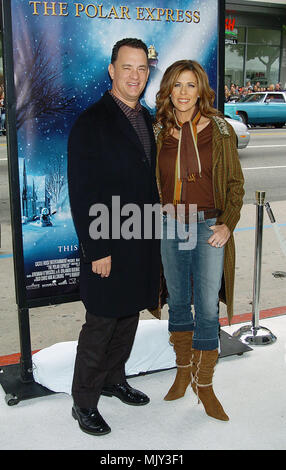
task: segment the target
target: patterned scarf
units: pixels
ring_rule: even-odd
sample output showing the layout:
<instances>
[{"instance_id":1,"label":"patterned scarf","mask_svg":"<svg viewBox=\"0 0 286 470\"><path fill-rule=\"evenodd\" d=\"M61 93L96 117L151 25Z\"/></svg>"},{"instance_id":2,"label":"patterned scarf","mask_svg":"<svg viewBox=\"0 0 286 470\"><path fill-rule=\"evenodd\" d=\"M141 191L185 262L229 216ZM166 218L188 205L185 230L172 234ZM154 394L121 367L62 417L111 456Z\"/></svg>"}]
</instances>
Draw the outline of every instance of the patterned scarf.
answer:
<instances>
[{"instance_id":1,"label":"patterned scarf","mask_svg":"<svg viewBox=\"0 0 286 470\"><path fill-rule=\"evenodd\" d=\"M200 120L201 114L197 106L191 119L191 120L183 124L178 122L174 110L174 115L176 123L180 131L176 164L175 175L174 202L174 206L182 202L182 196L183 186L189 182L195 182L198 177L201 177L201 164L197 144L197 124Z\"/></svg>"}]
</instances>

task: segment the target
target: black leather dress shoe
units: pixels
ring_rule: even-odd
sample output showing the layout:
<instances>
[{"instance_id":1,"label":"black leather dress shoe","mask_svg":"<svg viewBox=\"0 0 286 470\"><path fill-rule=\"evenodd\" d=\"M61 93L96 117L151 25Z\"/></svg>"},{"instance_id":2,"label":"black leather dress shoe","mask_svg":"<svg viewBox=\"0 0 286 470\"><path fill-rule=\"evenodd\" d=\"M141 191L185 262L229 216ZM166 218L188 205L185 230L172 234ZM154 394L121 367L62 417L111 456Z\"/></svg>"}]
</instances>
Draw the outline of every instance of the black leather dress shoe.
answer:
<instances>
[{"instance_id":1,"label":"black leather dress shoe","mask_svg":"<svg viewBox=\"0 0 286 470\"><path fill-rule=\"evenodd\" d=\"M148 396L141 392L133 388L126 382L121 384L108 385L104 386L101 392L102 395L111 397L114 396L120 399L125 404L138 406L147 404L150 400Z\"/></svg>"},{"instance_id":2,"label":"black leather dress shoe","mask_svg":"<svg viewBox=\"0 0 286 470\"><path fill-rule=\"evenodd\" d=\"M100 414L96 408L81 408L74 404L72 410L72 416L78 421L80 429L85 432L89 434L96 435L104 435L110 433L111 429Z\"/></svg>"}]
</instances>

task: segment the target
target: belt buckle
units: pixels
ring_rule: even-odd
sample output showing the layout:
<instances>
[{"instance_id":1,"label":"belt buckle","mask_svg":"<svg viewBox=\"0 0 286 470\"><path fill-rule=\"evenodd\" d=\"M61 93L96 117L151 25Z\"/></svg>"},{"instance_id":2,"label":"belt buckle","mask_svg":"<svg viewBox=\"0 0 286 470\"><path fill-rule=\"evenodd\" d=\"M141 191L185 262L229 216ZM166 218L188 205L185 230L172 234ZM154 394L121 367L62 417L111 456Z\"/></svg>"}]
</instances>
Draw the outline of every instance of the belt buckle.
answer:
<instances>
[{"instance_id":1,"label":"belt buckle","mask_svg":"<svg viewBox=\"0 0 286 470\"><path fill-rule=\"evenodd\" d=\"M197 214L197 222L199 223L204 221L205 219L205 211L198 211Z\"/></svg>"}]
</instances>

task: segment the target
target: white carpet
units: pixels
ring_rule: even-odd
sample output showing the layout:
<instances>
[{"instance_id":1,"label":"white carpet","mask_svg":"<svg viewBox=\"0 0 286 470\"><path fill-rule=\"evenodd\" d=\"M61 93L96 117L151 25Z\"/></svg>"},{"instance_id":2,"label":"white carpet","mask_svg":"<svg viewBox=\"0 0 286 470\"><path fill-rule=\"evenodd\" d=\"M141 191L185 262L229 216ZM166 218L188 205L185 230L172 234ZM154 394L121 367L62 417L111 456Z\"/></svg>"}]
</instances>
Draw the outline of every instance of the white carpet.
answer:
<instances>
[{"instance_id":1,"label":"white carpet","mask_svg":"<svg viewBox=\"0 0 286 470\"><path fill-rule=\"evenodd\" d=\"M107 436L95 437L83 433L71 416L72 397L66 393L59 393L45 397L22 401L16 406L7 406L4 399L5 393L0 386L0 449L99 450L100 454L107 455L103 450L172 450L245 449L286 450L286 402L285 398L286 386L286 317L282 316L261 321L262 326L268 327L279 338L273 345L257 347L241 356L232 356L220 359L215 372L214 388L230 418L229 422L220 422L207 416L190 388L182 399L166 403L163 398L173 380L175 373L174 369L129 379L130 384L148 394L152 400L149 405L141 407L132 407L124 404L115 398L101 397L99 404L100 411L113 430ZM237 330L240 325L222 328L229 333Z\"/></svg>"}]
</instances>

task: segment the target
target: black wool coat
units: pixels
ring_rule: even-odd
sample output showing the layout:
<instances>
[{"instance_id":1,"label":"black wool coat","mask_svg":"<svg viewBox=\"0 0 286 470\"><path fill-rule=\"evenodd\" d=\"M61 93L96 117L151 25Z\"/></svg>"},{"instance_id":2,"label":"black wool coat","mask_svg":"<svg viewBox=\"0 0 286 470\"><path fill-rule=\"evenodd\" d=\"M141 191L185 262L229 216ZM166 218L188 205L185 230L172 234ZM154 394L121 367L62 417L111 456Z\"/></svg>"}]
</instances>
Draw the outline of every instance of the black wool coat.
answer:
<instances>
[{"instance_id":1,"label":"black wool coat","mask_svg":"<svg viewBox=\"0 0 286 470\"><path fill-rule=\"evenodd\" d=\"M145 204L159 204L159 198L155 174L156 147L153 135L151 119L147 110L143 108L144 117L150 134L151 144L151 166L146 158L145 152L136 132L127 118L107 91L100 100L79 116L70 133L68 145L68 173L70 204L72 215L80 246L80 294L87 311L92 314L110 317L121 317L135 314L142 309L156 307L158 303L160 270L160 240L154 237L144 238L143 215L141 221L141 237L135 238L125 239L118 229L119 218L114 222L115 216L120 210L115 211L113 196L117 196L121 207L127 204L136 204L143 214ZM112 259L110 277L104 278L92 272L91 262L110 255ZM106 234L106 229L109 225L109 236L94 240L90 235L91 222L98 221L99 216L104 224L97 228ZM95 204L103 204L108 210L108 216L102 212L89 216L90 208ZM120 216L120 223L128 222L135 212L127 213ZM117 227L112 239L112 221Z\"/></svg>"}]
</instances>

